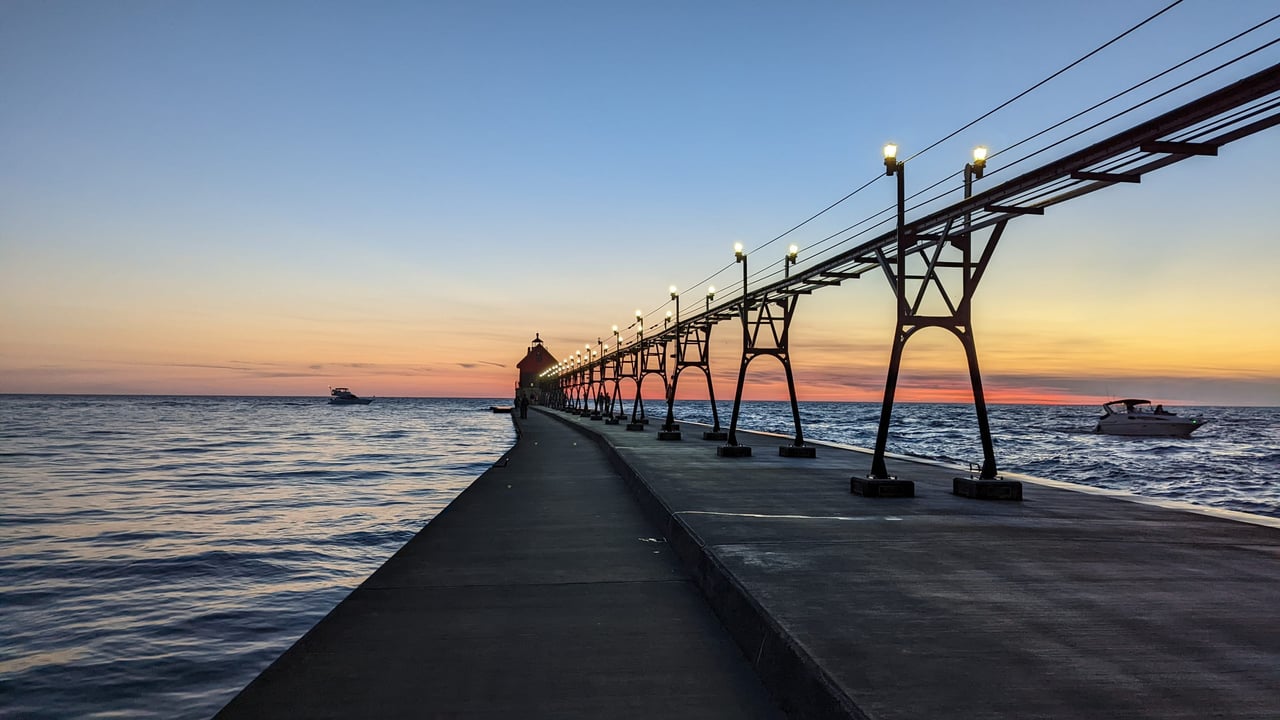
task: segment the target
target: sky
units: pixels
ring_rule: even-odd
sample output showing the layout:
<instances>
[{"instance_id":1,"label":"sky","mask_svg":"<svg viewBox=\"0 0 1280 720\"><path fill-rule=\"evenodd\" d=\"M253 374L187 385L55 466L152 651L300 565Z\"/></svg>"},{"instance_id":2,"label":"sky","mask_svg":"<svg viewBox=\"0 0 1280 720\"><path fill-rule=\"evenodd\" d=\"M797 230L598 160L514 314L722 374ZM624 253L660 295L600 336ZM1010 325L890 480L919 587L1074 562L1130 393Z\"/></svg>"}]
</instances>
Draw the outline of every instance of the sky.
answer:
<instances>
[{"instance_id":1,"label":"sky","mask_svg":"<svg viewBox=\"0 0 1280 720\"><path fill-rule=\"evenodd\" d=\"M5 0L0 15L0 393L323 395L335 384L375 396L510 397L518 363L536 332L559 357L608 337L640 307L650 319L666 312L668 285L682 288L684 306L701 305L705 284L734 284L733 242L743 242L755 267L766 268L796 242L802 267L894 203L893 179L882 178L781 240L776 237L883 173L881 146L893 140L907 159L909 194L957 172L977 144L992 149L985 183L994 183L1280 61L1275 45L1001 174L1010 160L1280 37L1279 20L1036 143L1000 154L1009 146L1277 14L1274 0L1188 0L1024 97L930 149L935 143L1169 5L1170 0L1028 2L717 1L201 2ZM975 332L988 401L1082 403L1136 395L1169 404L1280 406L1280 194L1280 130L1271 129L1142 178L1011 222L975 299ZM882 277L868 277L801 298L790 347L801 401L880 399L894 324L892 292ZM971 401L963 351L945 332L925 331L907 345L898 399ZM742 336L732 322L716 326L712 360L718 398L731 397ZM786 398L781 372L765 358L750 366L748 399ZM682 381L681 398L705 396L695 382Z\"/></svg>"}]
</instances>

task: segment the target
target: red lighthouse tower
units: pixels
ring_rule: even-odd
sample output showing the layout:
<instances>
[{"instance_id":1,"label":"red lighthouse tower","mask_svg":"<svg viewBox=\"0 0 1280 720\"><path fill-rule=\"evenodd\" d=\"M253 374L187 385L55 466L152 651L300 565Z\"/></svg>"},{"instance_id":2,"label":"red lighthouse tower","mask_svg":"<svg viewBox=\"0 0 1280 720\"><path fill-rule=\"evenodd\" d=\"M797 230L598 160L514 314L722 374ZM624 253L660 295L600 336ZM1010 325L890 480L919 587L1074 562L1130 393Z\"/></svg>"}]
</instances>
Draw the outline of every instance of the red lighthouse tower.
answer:
<instances>
[{"instance_id":1,"label":"red lighthouse tower","mask_svg":"<svg viewBox=\"0 0 1280 720\"><path fill-rule=\"evenodd\" d=\"M535 337L525 356L517 365L519 372L519 378L516 388L517 399L522 395L529 395L532 400L537 400L538 396L536 382L539 375L556 364L556 361L551 354L544 346L539 334L535 332Z\"/></svg>"}]
</instances>

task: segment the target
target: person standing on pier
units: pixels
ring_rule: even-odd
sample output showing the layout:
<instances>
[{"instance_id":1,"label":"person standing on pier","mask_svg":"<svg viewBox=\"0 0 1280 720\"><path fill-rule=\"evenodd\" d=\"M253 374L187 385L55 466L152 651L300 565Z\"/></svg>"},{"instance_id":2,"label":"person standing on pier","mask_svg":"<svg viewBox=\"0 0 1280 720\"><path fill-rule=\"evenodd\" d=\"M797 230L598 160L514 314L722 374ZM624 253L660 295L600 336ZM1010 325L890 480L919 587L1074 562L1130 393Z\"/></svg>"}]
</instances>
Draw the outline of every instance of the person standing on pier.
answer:
<instances>
[{"instance_id":1,"label":"person standing on pier","mask_svg":"<svg viewBox=\"0 0 1280 720\"><path fill-rule=\"evenodd\" d=\"M520 417L526 420L528 411L529 401L528 394L522 393L519 400L519 405Z\"/></svg>"}]
</instances>

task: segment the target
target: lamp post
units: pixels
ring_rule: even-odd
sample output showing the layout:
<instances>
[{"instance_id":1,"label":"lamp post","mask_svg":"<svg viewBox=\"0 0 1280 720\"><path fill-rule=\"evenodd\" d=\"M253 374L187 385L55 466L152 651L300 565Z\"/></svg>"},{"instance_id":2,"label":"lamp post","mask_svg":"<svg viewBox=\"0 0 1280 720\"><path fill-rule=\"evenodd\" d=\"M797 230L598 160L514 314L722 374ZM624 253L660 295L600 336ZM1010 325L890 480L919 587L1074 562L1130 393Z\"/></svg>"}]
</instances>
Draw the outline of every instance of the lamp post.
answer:
<instances>
[{"instance_id":1,"label":"lamp post","mask_svg":"<svg viewBox=\"0 0 1280 720\"><path fill-rule=\"evenodd\" d=\"M795 244L791 244L784 259L784 277L789 277L789 268L797 262L798 254L798 248Z\"/></svg>"},{"instance_id":2,"label":"lamp post","mask_svg":"<svg viewBox=\"0 0 1280 720\"><path fill-rule=\"evenodd\" d=\"M895 293L897 300L897 329L891 354L873 458L871 473L871 479L890 480L884 456L887 446L887 439L904 340L902 336L902 323L907 314L905 283L906 257L905 218L905 164L897 158L898 146L892 142L883 147L884 163L887 176L897 176L897 211L895 241L896 253Z\"/></svg>"},{"instance_id":3,"label":"lamp post","mask_svg":"<svg viewBox=\"0 0 1280 720\"><path fill-rule=\"evenodd\" d=\"M680 304L679 293L676 287L673 285L669 287L669 293L670 297L675 303L675 321L677 332L679 327L679 322Z\"/></svg>"},{"instance_id":4,"label":"lamp post","mask_svg":"<svg viewBox=\"0 0 1280 720\"><path fill-rule=\"evenodd\" d=\"M966 330L964 334L956 333L965 349L970 372L970 376L984 457L978 481L994 481L997 477L993 441L991 437L989 421L970 319L971 307L966 293L963 303L963 319ZM973 151L971 163L966 163L964 170L964 198L972 197L972 181L983 177L989 149L984 146L976 146ZM971 280L972 245L968 228L970 224L970 214L966 213L965 222L966 230L963 261L966 287Z\"/></svg>"},{"instance_id":5,"label":"lamp post","mask_svg":"<svg viewBox=\"0 0 1280 720\"><path fill-rule=\"evenodd\" d=\"M742 362L740 366L733 410L727 440L727 447L718 449L718 456L732 456L750 453L750 448L739 447L736 436L736 427L739 414L747 360L747 349L750 340L748 330L748 268L747 255L741 243L734 243L735 262L743 265L743 286L740 316L742 327Z\"/></svg>"},{"instance_id":6,"label":"lamp post","mask_svg":"<svg viewBox=\"0 0 1280 720\"><path fill-rule=\"evenodd\" d=\"M675 367L672 373L672 380L668 388L667 397L667 414L666 421L662 428L664 432L659 434L659 439L679 440L680 435L674 423L674 399L676 385L680 369L682 340L680 334L679 322L680 302L678 288L672 284L669 288L669 296L675 303L675 353L672 357L675 361ZM671 320L671 311L667 312L667 319Z\"/></svg>"},{"instance_id":7,"label":"lamp post","mask_svg":"<svg viewBox=\"0 0 1280 720\"><path fill-rule=\"evenodd\" d=\"M622 356L621 351L622 345L620 337L619 326L615 324L610 327L614 338L614 384L613 393L610 398L609 411L609 416L611 424L617 422L616 418L622 414L622 408L620 378L622 370ZM616 398L619 408L619 415L614 415L613 404Z\"/></svg>"},{"instance_id":8,"label":"lamp post","mask_svg":"<svg viewBox=\"0 0 1280 720\"><path fill-rule=\"evenodd\" d=\"M966 199L972 196L972 183L974 179L981 179L984 173L988 150L985 146L979 146L974 148L971 163L967 163L964 167L964 196Z\"/></svg>"},{"instance_id":9,"label":"lamp post","mask_svg":"<svg viewBox=\"0 0 1280 720\"><path fill-rule=\"evenodd\" d=\"M704 346L702 358L707 379L709 397L713 418L713 431L704 432L704 439L714 439L718 440L725 439L720 427L718 411L715 401L713 384L709 368L710 332L713 325L712 320L708 317L706 321L706 342ZM710 303L714 300L717 290L712 284L707 289L705 300L705 310L709 316Z\"/></svg>"},{"instance_id":10,"label":"lamp post","mask_svg":"<svg viewBox=\"0 0 1280 720\"><path fill-rule=\"evenodd\" d=\"M594 391L594 383L596 368L593 358L593 351L588 343L584 343L583 357L585 365L585 384L583 390L584 405L583 410L583 415L595 415L598 411L598 396Z\"/></svg>"},{"instance_id":11,"label":"lamp post","mask_svg":"<svg viewBox=\"0 0 1280 720\"><path fill-rule=\"evenodd\" d=\"M742 264L742 318L746 318L746 250L742 250L742 242L735 242L733 245L733 262Z\"/></svg>"},{"instance_id":12,"label":"lamp post","mask_svg":"<svg viewBox=\"0 0 1280 720\"><path fill-rule=\"evenodd\" d=\"M603 346L601 341L598 337L597 344L597 349L590 350L593 366L588 378L593 382L589 383L594 405L590 420L602 420L602 407L604 399L602 389L604 385L604 367L602 354ZM593 384L597 375L600 383L599 387Z\"/></svg>"},{"instance_id":13,"label":"lamp post","mask_svg":"<svg viewBox=\"0 0 1280 720\"><path fill-rule=\"evenodd\" d=\"M983 178L988 151L985 146L978 146L973 149L972 162L965 164L963 176L964 184L964 199L971 198L973 180ZM971 225L971 213L965 212L965 225L966 229ZM966 230L966 238L969 236Z\"/></svg>"},{"instance_id":14,"label":"lamp post","mask_svg":"<svg viewBox=\"0 0 1280 720\"><path fill-rule=\"evenodd\" d=\"M747 255L743 247L742 243L735 243L734 248L735 258L735 262L741 264L743 268L743 284L741 314L743 324L745 330L747 319L748 308L747 305L748 283L748 270Z\"/></svg>"},{"instance_id":15,"label":"lamp post","mask_svg":"<svg viewBox=\"0 0 1280 720\"><path fill-rule=\"evenodd\" d=\"M635 342L636 362L636 394L628 430L643 430L648 421L644 413L641 387L645 375L644 368L644 348L643 339L644 327L642 310L637 308L635 312L635 320L637 328L637 334Z\"/></svg>"},{"instance_id":16,"label":"lamp post","mask_svg":"<svg viewBox=\"0 0 1280 720\"><path fill-rule=\"evenodd\" d=\"M607 395L607 387L605 383L605 354L609 348L603 343L602 338L598 336L597 340L600 371L601 403L597 407L597 414L601 414L601 410L600 405L603 405L604 400Z\"/></svg>"}]
</instances>

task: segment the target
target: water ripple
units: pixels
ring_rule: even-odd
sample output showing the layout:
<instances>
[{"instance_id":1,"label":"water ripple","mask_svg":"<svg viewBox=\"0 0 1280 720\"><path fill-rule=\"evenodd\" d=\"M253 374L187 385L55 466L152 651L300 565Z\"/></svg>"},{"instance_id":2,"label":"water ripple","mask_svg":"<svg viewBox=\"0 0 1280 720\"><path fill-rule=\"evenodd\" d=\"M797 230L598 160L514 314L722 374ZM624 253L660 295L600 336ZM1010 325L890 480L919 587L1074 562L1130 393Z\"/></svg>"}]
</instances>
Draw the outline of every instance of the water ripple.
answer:
<instances>
[{"instance_id":1,"label":"water ripple","mask_svg":"<svg viewBox=\"0 0 1280 720\"><path fill-rule=\"evenodd\" d=\"M0 678L6 715L28 718L155 717L202 718L210 716L509 448L515 437L509 416L476 411L491 402L381 399L363 412L342 412L319 400L288 398L159 398L2 396L5 448L0 455L0 524L5 528L0 543Z\"/></svg>"}]
</instances>

